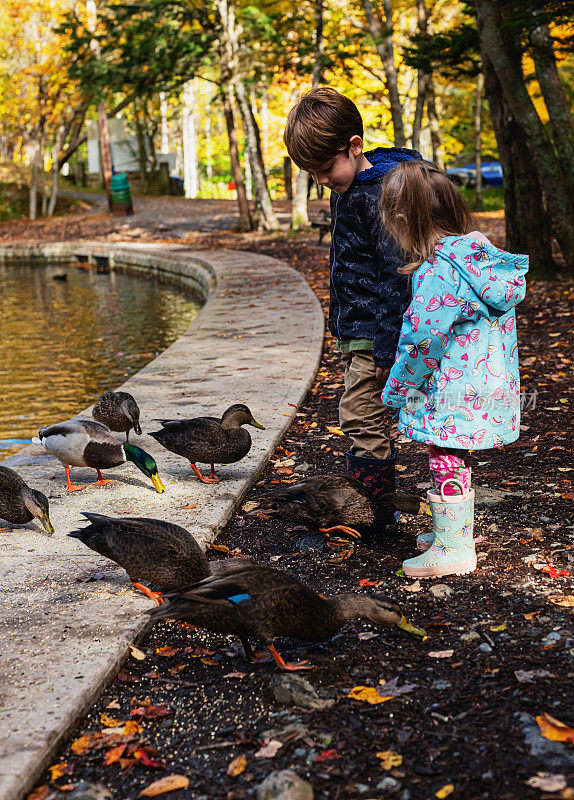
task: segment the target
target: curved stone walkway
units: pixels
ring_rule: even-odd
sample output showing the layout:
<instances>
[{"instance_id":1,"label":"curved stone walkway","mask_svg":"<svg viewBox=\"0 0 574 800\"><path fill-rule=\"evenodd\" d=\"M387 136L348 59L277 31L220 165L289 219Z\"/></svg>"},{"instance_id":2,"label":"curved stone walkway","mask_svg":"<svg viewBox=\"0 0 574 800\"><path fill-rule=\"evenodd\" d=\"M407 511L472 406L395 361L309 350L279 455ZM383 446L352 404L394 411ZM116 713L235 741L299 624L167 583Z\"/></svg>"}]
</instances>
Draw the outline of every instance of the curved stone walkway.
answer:
<instances>
[{"instance_id":1,"label":"curved stone walkway","mask_svg":"<svg viewBox=\"0 0 574 800\"><path fill-rule=\"evenodd\" d=\"M90 707L128 652L128 647L145 629L148 619L141 614L151 602L133 591L124 572L65 535L79 525L81 511L90 510L107 514L156 517L185 526L205 545L214 539L258 477L313 381L321 356L324 318L318 301L301 274L272 258L247 252L217 251L193 252L179 245L109 245L78 243L36 247L0 248L0 263L16 258L68 262L74 254L108 255L112 269L162 274L166 280L194 287L208 299L189 330L157 358L120 387L136 396L141 409L144 434L135 441L156 458L167 493L160 495L131 463L106 474L114 482L104 487L89 486L95 476L91 470L73 469L73 481L89 484L83 492L66 495L64 468L40 447L30 445L3 463L16 469L31 484L49 496L55 536L50 538L34 523L0 534L2 597L0 612L0 800L20 800L30 788L79 717ZM220 414L233 402L245 402L266 431L249 428L254 444L247 458L218 470L225 480L216 485L203 485L193 478L185 461L163 449L144 432L158 429L152 419ZM60 421L45 419L40 424Z\"/></svg>"}]
</instances>

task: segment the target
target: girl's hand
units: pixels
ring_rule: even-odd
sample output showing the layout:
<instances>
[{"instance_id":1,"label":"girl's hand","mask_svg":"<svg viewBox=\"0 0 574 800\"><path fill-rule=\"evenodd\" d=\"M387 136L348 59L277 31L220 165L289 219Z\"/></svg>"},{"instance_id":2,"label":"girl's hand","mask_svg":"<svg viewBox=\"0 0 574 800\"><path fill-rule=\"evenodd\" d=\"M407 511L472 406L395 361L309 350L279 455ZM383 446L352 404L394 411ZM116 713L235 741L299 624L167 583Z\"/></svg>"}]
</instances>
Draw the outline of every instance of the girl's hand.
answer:
<instances>
[{"instance_id":1,"label":"girl's hand","mask_svg":"<svg viewBox=\"0 0 574 800\"><path fill-rule=\"evenodd\" d=\"M390 367L376 367L376 379L386 383L388 379L390 371Z\"/></svg>"}]
</instances>

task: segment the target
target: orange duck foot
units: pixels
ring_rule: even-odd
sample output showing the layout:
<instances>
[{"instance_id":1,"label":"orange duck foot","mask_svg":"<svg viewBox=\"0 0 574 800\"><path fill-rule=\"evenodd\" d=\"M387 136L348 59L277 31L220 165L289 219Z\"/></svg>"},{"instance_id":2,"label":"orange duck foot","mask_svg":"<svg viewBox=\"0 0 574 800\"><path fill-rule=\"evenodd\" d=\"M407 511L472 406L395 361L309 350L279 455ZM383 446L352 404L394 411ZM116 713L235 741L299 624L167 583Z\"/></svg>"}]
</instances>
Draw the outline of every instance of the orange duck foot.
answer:
<instances>
[{"instance_id":1,"label":"orange duck foot","mask_svg":"<svg viewBox=\"0 0 574 800\"><path fill-rule=\"evenodd\" d=\"M154 603L158 606L165 604L163 597L161 592L154 592L144 585L138 582L132 582L132 586L154 601Z\"/></svg>"},{"instance_id":2,"label":"orange duck foot","mask_svg":"<svg viewBox=\"0 0 574 800\"><path fill-rule=\"evenodd\" d=\"M220 481L220 477L216 476L214 472L209 476L207 477L202 474L195 464L190 462L192 470L193 470L200 481L204 483L209 484L216 483Z\"/></svg>"}]
</instances>

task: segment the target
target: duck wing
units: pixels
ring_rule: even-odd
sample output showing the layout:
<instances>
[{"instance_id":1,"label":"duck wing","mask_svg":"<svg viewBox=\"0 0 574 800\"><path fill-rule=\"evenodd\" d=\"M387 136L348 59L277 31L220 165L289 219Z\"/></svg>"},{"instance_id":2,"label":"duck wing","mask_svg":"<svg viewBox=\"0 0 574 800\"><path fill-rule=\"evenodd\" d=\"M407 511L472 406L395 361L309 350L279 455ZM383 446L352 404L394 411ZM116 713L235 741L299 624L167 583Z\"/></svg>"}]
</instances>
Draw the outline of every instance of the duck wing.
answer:
<instances>
[{"instance_id":1,"label":"duck wing","mask_svg":"<svg viewBox=\"0 0 574 800\"><path fill-rule=\"evenodd\" d=\"M19 475L14 471L7 467L0 465L0 518L16 524L24 524L34 518L27 508L23 498L23 492L27 485Z\"/></svg>"}]
</instances>

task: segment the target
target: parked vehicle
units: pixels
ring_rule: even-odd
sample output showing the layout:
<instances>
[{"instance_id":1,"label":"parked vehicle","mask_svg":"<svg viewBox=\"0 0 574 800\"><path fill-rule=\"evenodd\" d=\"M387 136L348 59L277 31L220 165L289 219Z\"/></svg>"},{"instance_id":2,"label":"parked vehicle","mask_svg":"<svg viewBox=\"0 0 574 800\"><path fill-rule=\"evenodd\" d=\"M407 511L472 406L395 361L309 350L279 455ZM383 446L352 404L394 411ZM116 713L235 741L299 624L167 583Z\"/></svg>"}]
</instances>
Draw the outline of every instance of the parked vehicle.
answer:
<instances>
[{"instance_id":1,"label":"parked vehicle","mask_svg":"<svg viewBox=\"0 0 574 800\"><path fill-rule=\"evenodd\" d=\"M476 185L476 169L474 164L469 164L458 167L450 167L446 170L447 174L454 183L473 189ZM482 163L482 171L483 186L487 187L492 186L503 186L503 175L501 166L498 161L488 161Z\"/></svg>"}]
</instances>

